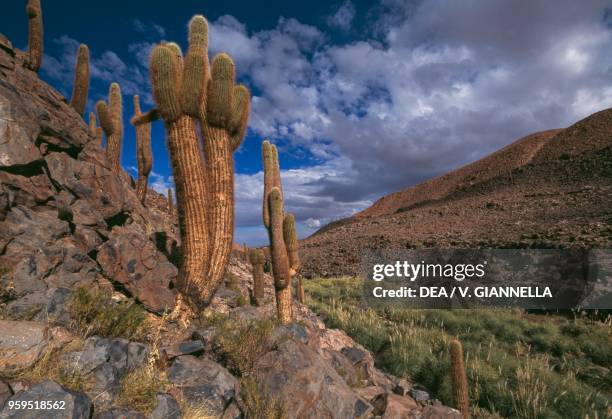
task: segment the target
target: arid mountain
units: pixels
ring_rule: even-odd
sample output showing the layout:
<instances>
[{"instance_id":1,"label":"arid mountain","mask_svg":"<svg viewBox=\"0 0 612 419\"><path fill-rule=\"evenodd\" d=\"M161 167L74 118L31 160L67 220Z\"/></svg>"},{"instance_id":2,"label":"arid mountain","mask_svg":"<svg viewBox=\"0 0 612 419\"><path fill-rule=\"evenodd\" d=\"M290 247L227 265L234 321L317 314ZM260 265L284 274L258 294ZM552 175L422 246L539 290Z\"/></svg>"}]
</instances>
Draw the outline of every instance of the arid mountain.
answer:
<instances>
[{"instance_id":1,"label":"arid mountain","mask_svg":"<svg viewBox=\"0 0 612 419\"><path fill-rule=\"evenodd\" d=\"M566 246L609 247L612 242L612 108L594 114L565 129L548 130L527 136L482 159L444 175L381 198L372 206L350 218L337 221L323 228L302 242L306 275L330 275L357 274L361 250L368 248L485 247L562 247Z\"/></svg>"}]
</instances>

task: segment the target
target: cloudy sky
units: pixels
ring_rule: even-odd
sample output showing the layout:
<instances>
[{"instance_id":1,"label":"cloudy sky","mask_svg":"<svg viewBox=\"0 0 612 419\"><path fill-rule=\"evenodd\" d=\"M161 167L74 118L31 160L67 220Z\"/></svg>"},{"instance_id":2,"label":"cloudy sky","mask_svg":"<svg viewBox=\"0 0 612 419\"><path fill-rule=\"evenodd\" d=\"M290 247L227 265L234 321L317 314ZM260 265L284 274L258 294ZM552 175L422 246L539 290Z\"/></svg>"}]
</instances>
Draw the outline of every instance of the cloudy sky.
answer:
<instances>
[{"instance_id":1,"label":"cloudy sky","mask_svg":"<svg viewBox=\"0 0 612 419\"><path fill-rule=\"evenodd\" d=\"M79 43L87 43L92 51L92 84L90 106L105 95L111 81L118 81L123 88L126 120L132 115L131 94L141 94L147 107L152 106L147 63L151 45L164 39L186 44L186 23L194 13L204 14L210 21L210 52L227 51L235 58L239 79L252 89L253 99L248 136L236 155L237 241L260 245L267 239L261 224L262 181L260 143L266 136L279 146L286 205L297 216L301 238L328 222L363 209L383 195L440 174L481 157L525 135L540 130L566 126L592 113L612 105L612 0L503 1L381 0L377 2L357 1L262 2L214 1L123 1L89 2L61 0L43 1L47 50L41 77L70 97L75 53ZM3 7L0 28L19 48L27 43L27 22L21 1L13 0ZM153 130L154 170L150 182L161 192L173 184L164 141L163 124L157 123ZM134 130L127 124L122 161L126 170L135 172Z\"/></svg>"}]
</instances>

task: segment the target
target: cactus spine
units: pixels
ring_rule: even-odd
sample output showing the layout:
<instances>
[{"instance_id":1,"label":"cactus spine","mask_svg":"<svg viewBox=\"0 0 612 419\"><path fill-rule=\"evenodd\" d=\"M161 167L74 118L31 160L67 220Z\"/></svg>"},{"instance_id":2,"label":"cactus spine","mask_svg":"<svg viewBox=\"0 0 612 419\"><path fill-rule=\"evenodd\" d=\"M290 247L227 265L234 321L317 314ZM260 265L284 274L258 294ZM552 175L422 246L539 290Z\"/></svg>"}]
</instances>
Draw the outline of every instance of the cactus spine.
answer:
<instances>
[{"instance_id":1,"label":"cactus spine","mask_svg":"<svg viewBox=\"0 0 612 419\"><path fill-rule=\"evenodd\" d=\"M106 151L106 155L112 169L120 171L121 150L123 137L123 120L122 99L120 86L116 83L112 83L109 90L109 101L108 105L102 100L98 101L96 108L101 127L102 127L107 137Z\"/></svg>"},{"instance_id":2,"label":"cactus spine","mask_svg":"<svg viewBox=\"0 0 612 419\"><path fill-rule=\"evenodd\" d=\"M148 186L148 177L151 171L152 167L151 134L151 124L148 123L136 125L137 153L137 160L138 178L136 191L139 199L144 206L146 197ZM135 94L133 98L134 104L134 109L135 117L142 115L140 105L139 96Z\"/></svg>"},{"instance_id":3,"label":"cactus spine","mask_svg":"<svg viewBox=\"0 0 612 419\"><path fill-rule=\"evenodd\" d=\"M177 288L193 308L200 308L207 305L221 281L229 260L232 245L234 217L233 164L232 152L240 145L242 138L236 139L236 135L244 134L248 117L250 95L246 89L234 86L235 73L233 60L226 54L220 54L213 59L211 72L208 61L208 25L204 17L196 15L190 22L188 52L184 58L177 44L170 43L156 46L151 53L151 72L154 95L158 108L133 120L136 125L161 117L165 122L172 167L176 186L176 202L179 218L179 226L182 242L182 258ZM201 157L198 140L198 127L203 141L204 161Z\"/></svg>"},{"instance_id":4,"label":"cactus spine","mask_svg":"<svg viewBox=\"0 0 612 419\"><path fill-rule=\"evenodd\" d=\"M71 104L78 114L83 115L87 102L90 78L89 63L89 50L87 46L81 43L78 50L73 89Z\"/></svg>"},{"instance_id":5,"label":"cactus spine","mask_svg":"<svg viewBox=\"0 0 612 419\"><path fill-rule=\"evenodd\" d=\"M169 187L167 191L168 207L168 213L172 218L174 211L174 207L172 189L170 188Z\"/></svg>"},{"instance_id":6,"label":"cactus spine","mask_svg":"<svg viewBox=\"0 0 612 419\"><path fill-rule=\"evenodd\" d=\"M299 268L299 259L297 251L297 239L295 227L295 217L291 214L284 215L284 205L281 187L280 171L278 159L278 153L276 147L266 140L262 145L262 152L264 164L264 193L263 214L264 224L268 230L272 260L272 268L276 293L277 315L280 322L286 324L291 322L293 316L292 311L291 280Z\"/></svg>"},{"instance_id":7,"label":"cactus spine","mask_svg":"<svg viewBox=\"0 0 612 419\"><path fill-rule=\"evenodd\" d=\"M252 266L253 280L253 295L256 303L259 307L263 304L264 296L264 274L263 267L265 259L262 249L250 249L249 254L250 262Z\"/></svg>"},{"instance_id":8,"label":"cactus spine","mask_svg":"<svg viewBox=\"0 0 612 419\"><path fill-rule=\"evenodd\" d=\"M38 72L42 64L43 52L43 27L42 10L40 0L28 0L26 7L26 12L29 19L29 56L28 67L33 71Z\"/></svg>"},{"instance_id":9,"label":"cactus spine","mask_svg":"<svg viewBox=\"0 0 612 419\"><path fill-rule=\"evenodd\" d=\"M450 342L451 368L451 374L453 390L453 399L455 407L459 410L465 419L469 419L469 401L467 377L465 369L462 344L459 340L455 339Z\"/></svg>"}]
</instances>

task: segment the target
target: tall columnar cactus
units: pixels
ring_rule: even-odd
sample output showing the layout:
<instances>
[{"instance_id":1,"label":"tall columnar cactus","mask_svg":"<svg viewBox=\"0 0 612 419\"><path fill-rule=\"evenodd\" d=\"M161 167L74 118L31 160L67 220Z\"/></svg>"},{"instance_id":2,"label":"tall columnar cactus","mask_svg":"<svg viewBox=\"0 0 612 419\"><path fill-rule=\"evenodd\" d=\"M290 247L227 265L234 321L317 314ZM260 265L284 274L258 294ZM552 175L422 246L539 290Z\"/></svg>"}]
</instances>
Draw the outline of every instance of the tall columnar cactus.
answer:
<instances>
[{"instance_id":1,"label":"tall columnar cactus","mask_svg":"<svg viewBox=\"0 0 612 419\"><path fill-rule=\"evenodd\" d=\"M155 46L151 55L151 71L153 90L157 108L133 120L136 125L160 118L164 120L176 188L176 197L182 246L182 259L176 287L194 308L200 308L208 304L221 281L229 260L233 237L234 213L234 174L232 153L241 143L245 134L251 96L246 87L234 85L235 74L234 63L228 55L222 53L215 56L209 70L208 53L208 25L204 17L196 16L190 21L188 50L184 58L177 44L163 44ZM198 127L203 143L204 159L202 159L198 142Z\"/></svg>"},{"instance_id":2,"label":"tall columnar cactus","mask_svg":"<svg viewBox=\"0 0 612 419\"><path fill-rule=\"evenodd\" d=\"M469 400L467 379L464 362L463 350L461 342L456 339L452 340L450 345L451 365L451 373L453 392L453 399L455 407L461 412L462 416L466 419L470 418L469 411Z\"/></svg>"},{"instance_id":3,"label":"tall columnar cactus","mask_svg":"<svg viewBox=\"0 0 612 419\"><path fill-rule=\"evenodd\" d=\"M293 317L292 310L291 280L299 268L299 259L297 251L297 239L295 229L295 219L293 215L284 213L284 205L281 187L280 171L278 159L278 152L275 146L271 144L267 140L262 143L262 152L264 164L264 191L263 214L264 225L268 229L277 306L277 316L282 324L291 323Z\"/></svg>"},{"instance_id":4,"label":"tall columnar cactus","mask_svg":"<svg viewBox=\"0 0 612 419\"><path fill-rule=\"evenodd\" d=\"M168 213L172 218L174 211L174 207L172 189L170 188L169 187L167 191L168 207Z\"/></svg>"},{"instance_id":5,"label":"tall columnar cactus","mask_svg":"<svg viewBox=\"0 0 612 419\"><path fill-rule=\"evenodd\" d=\"M103 100L97 101L96 108L100 124L107 136L106 153L107 158L112 168L118 172L121 168L120 164L121 156L121 150L123 138L123 120L122 99L120 86L116 83L112 83L109 90L109 101L108 105Z\"/></svg>"},{"instance_id":6,"label":"tall columnar cactus","mask_svg":"<svg viewBox=\"0 0 612 419\"><path fill-rule=\"evenodd\" d=\"M250 262L252 266L253 280L253 295L256 303L259 307L263 304L264 296L264 275L263 266L265 261L264 252L260 249L250 249L249 254Z\"/></svg>"},{"instance_id":7,"label":"tall columnar cactus","mask_svg":"<svg viewBox=\"0 0 612 419\"><path fill-rule=\"evenodd\" d=\"M148 177L151 171L152 167L151 134L151 123L144 123L135 126L136 130L137 150L137 162L138 178L136 191L139 199L144 205L145 203L148 186ZM135 94L133 98L134 104L134 109L135 117L138 117L142 115L140 105L139 96Z\"/></svg>"},{"instance_id":8,"label":"tall columnar cactus","mask_svg":"<svg viewBox=\"0 0 612 419\"><path fill-rule=\"evenodd\" d=\"M89 50L87 46L81 43L78 50L73 89L71 104L78 114L83 115L87 102L90 78L89 61Z\"/></svg>"},{"instance_id":9,"label":"tall columnar cactus","mask_svg":"<svg viewBox=\"0 0 612 419\"><path fill-rule=\"evenodd\" d=\"M37 73L40 68L42 63L43 53L43 27L42 10L40 0L28 0L26 7L26 12L29 19L29 54L28 67Z\"/></svg>"},{"instance_id":10,"label":"tall columnar cactus","mask_svg":"<svg viewBox=\"0 0 612 419\"><path fill-rule=\"evenodd\" d=\"M92 138L94 138L96 144L100 146L102 145L103 132L102 128L97 126L97 120L95 114L96 113L90 112L89 115L89 133Z\"/></svg>"}]
</instances>

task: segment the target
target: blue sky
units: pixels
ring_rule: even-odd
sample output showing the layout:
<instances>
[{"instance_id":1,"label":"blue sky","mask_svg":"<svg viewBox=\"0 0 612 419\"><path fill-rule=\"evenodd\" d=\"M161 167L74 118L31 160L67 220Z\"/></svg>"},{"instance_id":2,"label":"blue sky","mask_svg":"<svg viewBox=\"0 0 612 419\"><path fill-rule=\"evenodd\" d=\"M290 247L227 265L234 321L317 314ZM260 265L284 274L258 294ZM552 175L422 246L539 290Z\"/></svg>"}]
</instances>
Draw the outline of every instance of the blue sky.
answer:
<instances>
[{"instance_id":1,"label":"blue sky","mask_svg":"<svg viewBox=\"0 0 612 419\"><path fill-rule=\"evenodd\" d=\"M150 46L164 39L186 45L186 25L193 14L204 14L210 22L210 52L227 51L235 58L239 79L250 87L254 94L248 136L236 155L236 241L262 245L267 240L261 221L262 182L260 144L266 136L279 145L287 209L296 213L301 238L328 222L359 211L383 195L440 174L485 155L522 136L538 130L565 126L598 110L612 106L612 1L488 1L465 0L460 2L388 0L371 1L248 2L228 1L121 1L91 2L60 0L43 0L45 35L45 56L41 77L70 97L75 53L79 43L88 43L92 56L90 107L107 93L109 83L117 80L123 88L126 124L122 163L129 172L136 166L134 130L127 121L132 115L132 94L141 94L145 109L153 106L149 86L147 62ZM0 16L0 30L20 49L27 44L27 21L23 1L10 0ZM162 123L155 123L153 131L154 172L149 181L160 191L172 185Z\"/></svg>"}]
</instances>

